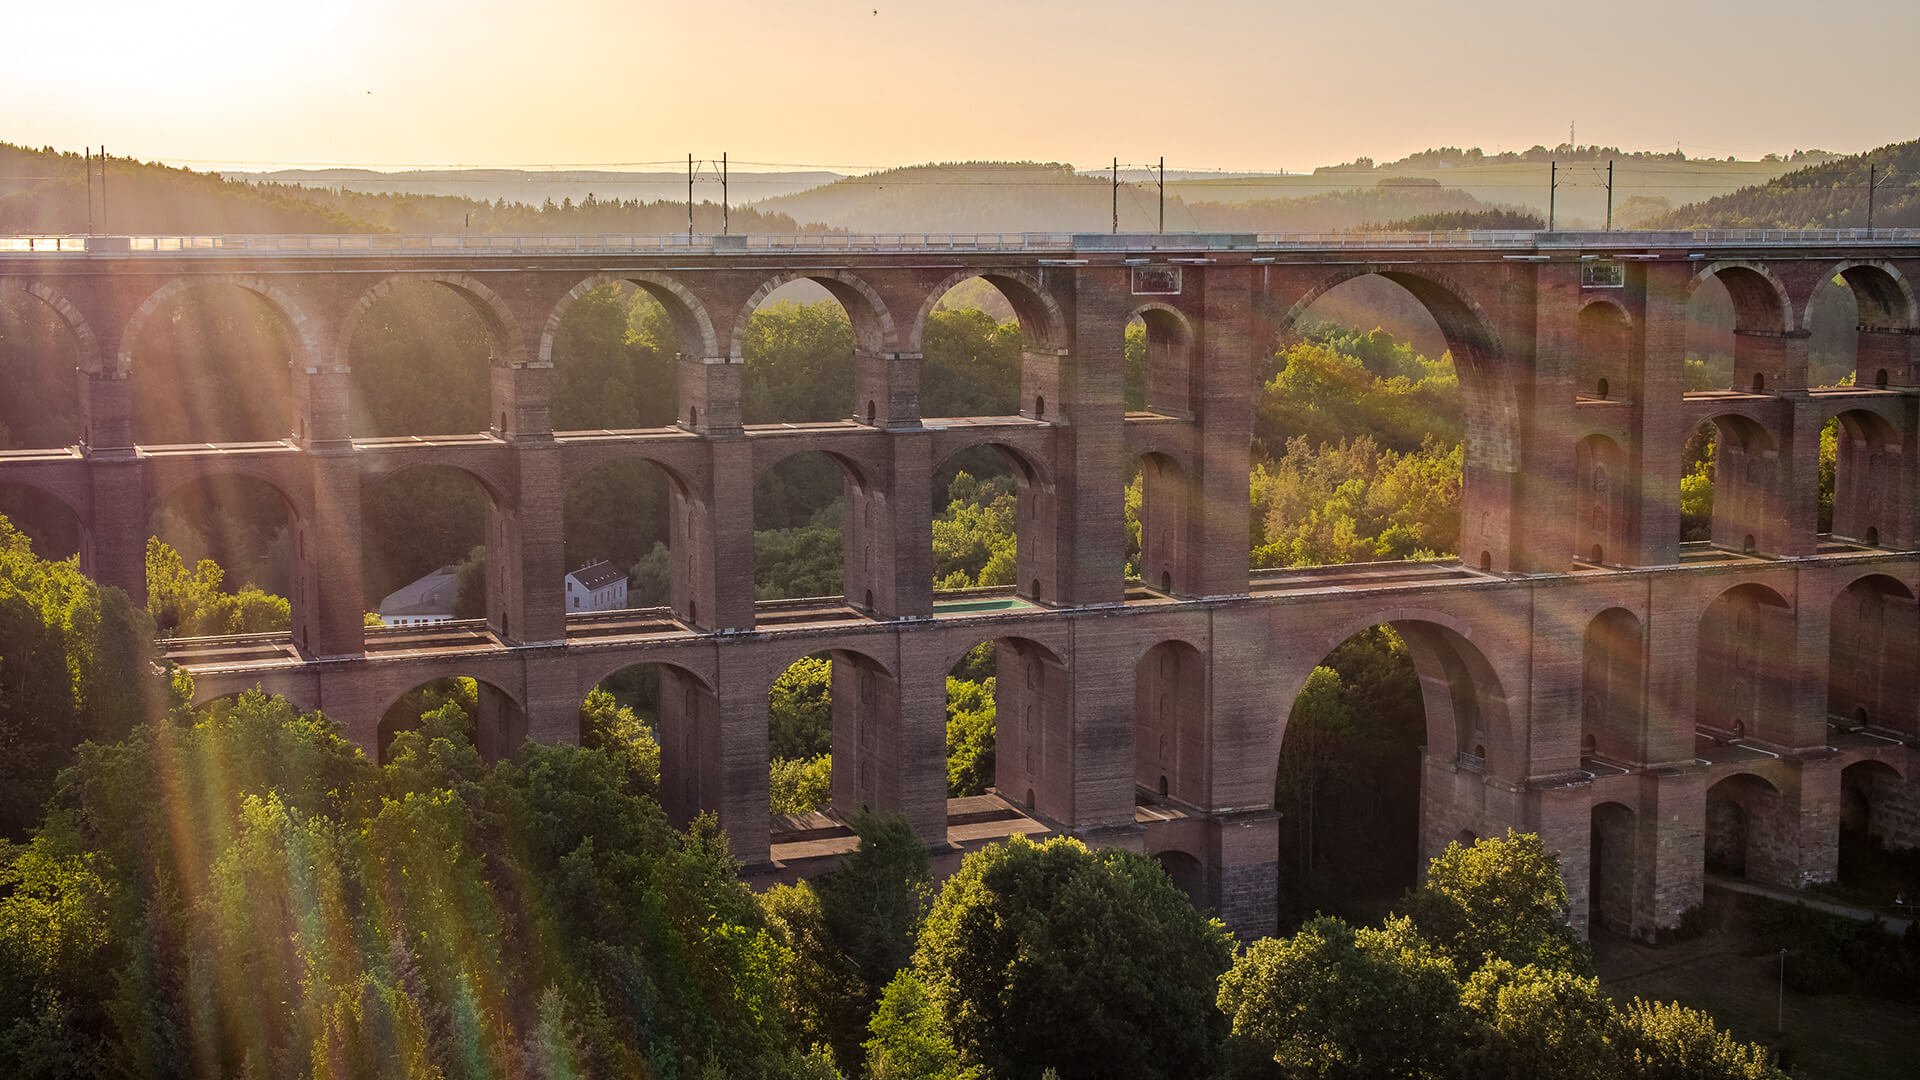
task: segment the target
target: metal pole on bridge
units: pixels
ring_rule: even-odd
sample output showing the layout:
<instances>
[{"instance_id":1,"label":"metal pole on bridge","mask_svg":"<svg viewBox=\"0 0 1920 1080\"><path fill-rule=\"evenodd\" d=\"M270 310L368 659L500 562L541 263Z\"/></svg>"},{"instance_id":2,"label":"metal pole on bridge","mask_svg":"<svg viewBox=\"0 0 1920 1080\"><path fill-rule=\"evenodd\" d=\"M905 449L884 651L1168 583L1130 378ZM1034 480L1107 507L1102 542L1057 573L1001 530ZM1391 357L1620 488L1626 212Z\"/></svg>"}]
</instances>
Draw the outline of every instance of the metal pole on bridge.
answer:
<instances>
[{"instance_id":1,"label":"metal pole on bridge","mask_svg":"<svg viewBox=\"0 0 1920 1080\"><path fill-rule=\"evenodd\" d=\"M1118 228L1118 206L1117 202L1118 192L1118 166L1117 157L1113 158L1112 175L1112 233L1117 234Z\"/></svg>"},{"instance_id":2,"label":"metal pole on bridge","mask_svg":"<svg viewBox=\"0 0 1920 1080\"><path fill-rule=\"evenodd\" d=\"M1557 161L1551 161L1550 166L1549 214L1546 229L1550 232L1554 230L1557 190Z\"/></svg>"},{"instance_id":3,"label":"metal pole on bridge","mask_svg":"<svg viewBox=\"0 0 1920 1080\"><path fill-rule=\"evenodd\" d=\"M692 245L694 234L694 217L693 200L694 174L693 157L689 153L687 171L687 227L689 244Z\"/></svg>"},{"instance_id":4,"label":"metal pole on bridge","mask_svg":"<svg viewBox=\"0 0 1920 1080\"><path fill-rule=\"evenodd\" d=\"M1164 234L1165 215L1164 166L1164 155L1159 157L1158 174L1159 196L1159 212L1158 233Z\"/></svg>"},{"instance_id":5,"label":"metal pole on bridge","mask_svg":"<svg viewBox=\"0 0 1920 1080\"><path fill-rule=\"evenodd\" d=\"M88 230L90 236L94 231L93 204L92 165L91 146L85 148L84 167L86 183Z\"/></svg>"},{"instance_id":6,"label":"metal pole on bridge","mask_svg":"<svg viewBox=\"0 0 1920 1080\"><path fill-rule=\"evenodd\" d=\"M722 230L723 236L729 232L729 215L727 154L724 150L721 163L722 205Z\"/></svg>"}]
</instances>

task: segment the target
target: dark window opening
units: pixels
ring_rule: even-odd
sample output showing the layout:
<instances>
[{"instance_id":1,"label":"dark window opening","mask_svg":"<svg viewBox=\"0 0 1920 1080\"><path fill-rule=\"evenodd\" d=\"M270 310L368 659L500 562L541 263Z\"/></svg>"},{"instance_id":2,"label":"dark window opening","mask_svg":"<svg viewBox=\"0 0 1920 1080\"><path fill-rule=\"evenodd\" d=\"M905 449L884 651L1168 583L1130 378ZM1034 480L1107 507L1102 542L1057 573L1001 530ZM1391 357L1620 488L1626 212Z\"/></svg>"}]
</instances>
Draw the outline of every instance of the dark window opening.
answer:
<instances>
[{"instance_id":1,"label":"dark window opening","mask_svg":"<svg viewBox=\"0 0 1920 1080\"><path fill-rule=\"evenodd\" d=\"M1598 380L1596 391L1598 397L1604 399L1609 396L1609 383L1607 379L1602 378Z\"/></svg>"},{"instance_id":2,"label":"dark window opening","mask_svg":"<svg viewBox=\"0 0 1920 1080\"><path fill-rule=\"evenodd\" d=\"M1766 387L1764 374L1756 373L1753 378L1752 383L1752 390L1757 393L1765 391Z\"/></svg>"}]
</instances>

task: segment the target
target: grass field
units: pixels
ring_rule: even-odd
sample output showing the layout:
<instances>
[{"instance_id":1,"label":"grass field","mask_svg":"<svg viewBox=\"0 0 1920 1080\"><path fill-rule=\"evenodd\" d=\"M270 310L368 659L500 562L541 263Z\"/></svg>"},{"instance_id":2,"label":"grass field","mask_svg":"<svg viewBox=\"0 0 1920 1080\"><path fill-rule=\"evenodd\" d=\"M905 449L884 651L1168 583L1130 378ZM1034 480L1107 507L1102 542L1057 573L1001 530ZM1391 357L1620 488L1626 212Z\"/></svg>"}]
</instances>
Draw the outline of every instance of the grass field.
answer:
<instances>
[{"instance_id":1,"label":"grass field","mask_svg":"<svg viewBox=\"0 0 1920 1080\"><path fill-rule=\"evenodd\" d=\"M1778 954L1748 955L1753 937L1739 902L1727 894L1714 892L1708 898L1709 931L1698 939L1656 948L1596 935L1595 955L1603 985L1620 1002L1637 997L1677 1001L1709 1012L1737 1037L1777 1048L1790 1074L1805 1080L1909 1080L1920 1075L1920 1007L1857 994L1804 995L1785 989L1782 1030L1776 1030L1776 1010L1781 1002Z\"/></svg>"}]
</instances>

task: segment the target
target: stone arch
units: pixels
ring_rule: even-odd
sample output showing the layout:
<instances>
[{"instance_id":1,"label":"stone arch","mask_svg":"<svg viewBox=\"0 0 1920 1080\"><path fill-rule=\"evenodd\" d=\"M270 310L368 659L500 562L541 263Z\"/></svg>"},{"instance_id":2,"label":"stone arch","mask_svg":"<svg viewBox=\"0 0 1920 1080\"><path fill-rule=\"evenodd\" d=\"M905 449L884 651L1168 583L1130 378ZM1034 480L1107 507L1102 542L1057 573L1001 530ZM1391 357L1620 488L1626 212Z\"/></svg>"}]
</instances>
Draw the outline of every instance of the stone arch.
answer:
<instances>
[{"instance_id":1,"label":"stone arch","mask_svg":"<svg viewBox=\"0 0 1920 1080\"><path fill-rule=\"evenodd\" d=\"M1915 655L1920 655L1920 606L1911 587L1888 574L1869 573L1852 580L1834 596L1829 608L1829 637L1827 714L1834 722L1850 727L1869 727L1911 735L1920 733L1920 686L1916 685Z\"/></svg>"},{"instance_id":2,"label":"stone arch","mask_svg":"<svg viewBox=\"0 0 1920 1080\"><path fill-rule=\"evenodd\" d=\"M485 761L496 762L512 756L528 736L528 724L525 703L512 687L489 677L457 672L427 679L407 687L399 693L385 698L380 708L375 753L384 765L392 740L401 732L417 725L418 720L395 713L412 694L432 685L465 678L476 683L476 715L472 716L474 745Z\"/></svg>"},{"instance_id":3,"label":"stone arch","mask_svg":"<svg viewBox=\"0 0 1920 1080\"><path fill-rule=\"evenodd\" d=\"M856 350L872 354L887 353L896 339L894 319L877 291L863 279L845 270L824 269L781 272L770 278L757 289L742 306L734 322L729 343L729 358L735 362L744 362L743 345L751 316L766 298L783 286L799 280L809 280L825 288L846 311L852 323Z\"/></svg>"},{"instance_id":4,"label":"stone arch","mask_svg":"<svg viewBox=\"0 0 1920 1080\"><path fill-rule=\"evenodd\" d=\"M37 299L55 313L67 328L75 344L77 365L84 372L95 375L103 374L103 352L97 333L81 311L62 293L52 286L37 280L23 281L0 278L0 293L21 293ZM124 373L125 368L122 364L119 370Z\"/></svg>"},{"instance_id":5,"label":"stone arch","mask_svg":"<svg viewBox=\"0 0 1920 1080\"><path fill-rule=\"evenodd\" d=\"M1207 654L1186 639L1167 638L1150 645L1136 662L1133 736L1135 785L1152 798L1169 798L1194 806L1209 806L1211 764L1206 743L1209 690L1209 664Z\"/></svg>"},{"instance_id":6,"label":"stone arch","mask_svg":"<svg viewBox=\"0 0 1920 1080\"><path fill-rule=\"evenodd\" d=\"M1912 850L1920 835L1920 796L1900 768L1891 761L1871 758L1851 762L1841 770L1838 833L1838 880L1850 884L1866 884L1875 870L1883 870L1887 850Z\"/></svg>"},{"instance_id":7,"label":"stone arch","mask_svg":"<svg viewBox=\"0 0 1920 1080\"><path fill-rule=\"evenodd\" d=\"M1624 450L1611 437L1596 432L1578 442L1575 452L1574 558L1600 565L1616 565L1631 562L1635 535L1630 475Z\"/></svg>"},{"instance_id":8,"label":"stone arch","mask_svg":"<svg viewBox=\"0 0 1920 1080\"><path fill-rule=\"evenodd\" d=\"M1181 890L1198 910L1206 911L1212 908L1209 896L1207 868L1203 860L1188 852L1177 848L1162 848L1152 852L1151 856L1174 885Z\"/></svg>"},{"instance_id":9,"label":"stone arch","mask_svg":"<svg viewBox=\"0 0 1920 1080\"><path fill-rule=\"evenodd\" d=\"M663 809L674 826L683 828L702 812L723 810L719 703L711 673L698 671L677 659L641 655L610 664L602 663L581 697L608 680L637 667L650 667L657 673L658 682L654 697L655 733L661 754L659 792Z\"/></svg>"},{"instance_id":10,"label":"stone arch","mask_svg":"<svg viewBox=\"0 0 1920 1080\"><path fill-rule=\"evenodd\" d=\"M1784 284L1764 261L1723 260L1706 264L1696 272L1689 287L1689 295L1695 292L1710 278L1718 279L1733 300L1736 332L1785 333L1797 326L1791 298Z\"/></svg>"},{"instance_id":11,"label":"stone arch","mask_svg":"<svg viewBox=\"0 0 1920 1080\"><path fill-rule=\"evenodd\" d=\"M1138 305L1129 313L1129 319L1138 318L1145 324L1144 406L1147 411L1176 416L1191 416L1201 398L1196 383L1199 374L1196 331L1189 317L1177 307L1160 301L1149 301Z\"/></svg>"},{"instance_id":12,"label":"stone arch","mask_svg":"<svg viewBox=\"0 0 1920 1080\"><path fill-rule=\"evenodd\" d=\"M554 337L572 304L587 293L608 284L625 283L635 286L662 305L675 329L678 348L683 357L714 360L720 356L720 349L710 316L702 302L684 283L669 275L655 271L636 270L601 272L587 277L567 292L547 318L538 343L537 363L551 367Z\"/></svg>"},{"instance_id":13,"label":"stone arch","mask_svg":"<svg viewBox=\"0 0 1920 1080\"><path fill-rule=\"evenodd\" d=\"M313 365L321 353L322 330L292 295L263 277L243 273L172 278L151 293L134 311L122 329L113 374L123 377L131 372L133 363L132 349L139 340L146 325L158 311L188 290L209 285L230 285L252 293L265 303L286 330L292 347L290 361L296 369Z\"/></svg>"},{"instance_id":14,"label":"stone arch","mask_svg":"<svg viewBox=\"0 0 1920 1080\"><path fill-rule=\"evenodd\" d=\"M1590 814L1589 852L1588 925L1624 936L1635 936L1636 878L1638 869L1636 815L1631 808L1617 801L1606 801L1594 805Z\"/></svg>"},{"instance_id":15,"label":"stone arch","mask_svg":"<svg viewBox=\"0 0 1920 1080\"><path fill-rule=\"evenodd\" d=\"M840 470L844 478L859 489L870 488L872 479L878 475L878 468L872 464L861 460L860 456L840 450L824 448L818 444L796 441L791 443L769 440L764 451L755 455L754 472L756 479L766 475L781 463L808 453L816 453L832 461Z\"/></svg>"},{"instance_id":16,"label":"stone arch","mask_svg":"<svg viewBox=\"0 0 1920 1080\"><path fill-rule=\"evenodd\" d=\"M763 673L768 695L783 672L803 658L824 654L831 664L829 691L830 724L829 751L832 758L830 803L834 810L845 813L898 811L907 808L906 774L909 748L900 687L895 669L859 641L789 642L764 654L767 664Z\"/></svg>"},{"instance_id":17,"label":"stone arch","mask_svg":"<svg viewBox=\"0 0 1920 1080\"><path fill-rule=\"evenodd\" d=\"M506 301L479 279L469 274L454 272L407 272L389 275L362 292L348 311L341 324L334 361L338 371L350 370L350 349L366 312L401 283L424 282L444 286L465 301L487 330L495 353L489 358L494 367L520 367L528 365L528 352L523 330ZM544 348L536 363L543 366L546 362Z\"/></svg>"},{"instance_id":18,"label":"stone arch","mask_svg":"<svg viewBox=\"0 0 1920 1080\"><path fill-rule=\"evenodd\" d=\"M1717 779L1706 791L1704 832L1706 864L1709 871L1788 887L1798 887L1797 830L1792 811L1777 785L1755 772L1739 771Z\"/></svg>"},{"instance_id":19,"label":"stone arch","mask_svg":"<svg viewBox=\"0 0 1920 1080\"><path fill-rule=\"evenodd\" d=\"M1796 612L1788 600L1768 585L1746 581L1729 587L1711 598L1702 610L1698 627L1695 725L1726 737L1753 737L1776 745L1795 746L1807 741L1797 736L1793 689L1798 675L1793 662Z\"/></svg>"},{"instance_id":20,"label":"stone arch","mask_svg":"<svg viewBox=\"0 0 1920 1080\"><path fill-rule=\"evenodd\" d=\"M308 704L312 698L312 688L293 689L278 684L270 690L257 681L252 687L237 689L209 684L204 690L197 682L190 707L197 711L224 700L241 698L249 694L258 693L285 698L301 715L312 715L322 711Z\"/></svg>"},{"instance_id":21,"label":"stone arch","mask_svg":"<svg viewBox=\"0 0 1920 1080\"><path fill-rule=\"evenodd\" d=\"M936 460L932 472L936 487L929 525L937 518L949 495L952 486L938 487L957 458L978 447L992 447L1014 478L1016 503L1014 513L1015 558L1013 586L1017 594L1032 599L1033 583L1045 579L1040 589L1055 596L1060 592L1052 583L1057 574L1057 494L1048 464L1026 448L995 439L989 434L940 446L945 453ZM927 531L928 557L936 585L945 577L932 551L933 529Z\"/></svg>"},{"instance_id":22,"label":"stone arch","mask_svg":"<svg viewBox=\"0 0 1920 1080\"><path fill-rule=\"evenodd\" d=\"M1318 297L1350 280L1373 273L1404 288L1428 311L1447 343L1462 384L1466 424L1460 550L1487 552L1489 569L1513 570L1515 562L1511 477L1520 467L1520 410L1504 347L1495 329L1497 324L1466 287L1445 275L1423 267L1416 271L1366 264L1340 268L1298 298L1278 321L1277 332L1285 340Z\"/></svg>"},{"instance_id":23,"label":"stone arch","mask_svg":"<svg viewBox=\"0 0 1920 1080\"><path fill-rule=\"evenodd\" d=\"M1612 607L1602 611L1589 621L1584 635L1580 729L1583 753L1623 763L1638 763L1648 760L1645 707L1645 631L1638 616L1624 608Z\"/></svg>"},{"instance_id":24,"label":"stone arch","mask_svg":"<svg viewBox=\"0 0 1920 1080\"><path fill-rule=\"evenodd\" d=\"M1920 326L1920 304L1910 282L1894 264L1883 260L1843 260L1832 265L1818 280L1823 282L1838 278L1845 282L1855 297L1859 313L1858 326L1864 330L1909 330ZM1801 329L1811 331L1812 307L1810 303L1802 314Z\"/></svg>"},{"instance_id":25,"label":"stone arch","mask_svg":"<svg viewBox=\"0 0 1920 1080\"><path fill-rule=\"evenodd\" d=\"M514 505L512 493L505 480L488 469L476 467L463 463L459 459L422 458L392 462L369 462L361 471L362 488L376 486L403 474L421 469L439 468L465 474L476 482L495 506L510 507Z\"/></svg>"},{"instance_id":26,"label":"stone arch","mask_svg":"<svg viewBox=\"0 0 1920 1080\"><path fill-rule=\"evenodd\" d=\"M1022 329L1026 349L1030 351L1047 351L1067 348L1067 317L1048 289L1042 277L1018 269L961 269L939 281L928 291L915 316L906 340L906 351L919 352L922 347L922 338L928 318L941 298L956 285L975 277L988 281L1005 297L1014 310Z\"/></svg>"}]
</instances>

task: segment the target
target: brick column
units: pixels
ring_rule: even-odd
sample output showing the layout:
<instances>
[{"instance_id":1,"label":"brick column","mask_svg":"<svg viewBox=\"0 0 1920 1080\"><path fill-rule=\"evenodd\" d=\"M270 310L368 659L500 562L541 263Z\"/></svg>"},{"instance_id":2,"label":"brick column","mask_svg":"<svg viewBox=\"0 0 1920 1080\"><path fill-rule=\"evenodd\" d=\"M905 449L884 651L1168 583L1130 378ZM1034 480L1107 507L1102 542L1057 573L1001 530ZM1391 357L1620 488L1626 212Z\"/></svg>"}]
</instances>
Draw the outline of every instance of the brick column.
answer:
<instances>
[{"instance_id":1,"label":"brick column","mask_svg":"<svg viewBox=\"0 0 1920 1080\"><path fill-rule=\"evenodd\" d=\"M682 668L659 664L660 681L657 701L658 739L661 749L660 798L669 821L675 828L685 828L700 812L720 809L719 699L713 690Z\"/></svg>"},{"instance_id":2,"label":"brick column","mask_svg":"<svg viewBox=\"0 0 1920 1080\"><path fill-rule=\"evenodd\" d=\"M1911 387L1920 384L1920 333L1913 329L1869 327L1861 326L1857 333L1856 385L1869 388L1881 385L1880 373L1885 373L1884 385L1891 387Z\"/></svg>"},{"instance_id":3,"label":"brick column","mask_svg":"<svg viewBox=\"0 0 1920 1080\"><path fill-rule=\"evenodd\" d=\"M921 416L919 392L921 354L916 352L878 352L857 348L854 357L855 398L852 413L857 422L880 428L917 428L920 424Z\"/></svg>"},{"instance_id":4,"label":"brick column","mask_svg":"<svg viewBox=\"0 0 1920 1080\"><path fill-rule=\"evenodd\" d=\"M1255 340L1253 335L1255 292L1253 268L1207 268L1204 279L1203 318L1189 361L1199 366L1199 379L1189 380L1197 395L1191 404L1199 429L1191 564L1194 572L1186 588L1195 596L1243 595L1248 589L1250 551L1249 500L1254 403Z\"/></svg>"},{"instance_id":5,"label":"brick column","mask_svg":"<svg viewBox=\"0 0 1920 1080\"><path fill-rule=\"evenodd\" d=\"M1778 545L1761 549L1785 555L1811 555L1816 550L1818 541L1818 493L1820 478L1820 439L1823 422L1811 398L1801 394L1787 397L1789 424L1777 474L1782 508Z\"/></svg>"},{"instance_id":6,"label":"brick column","mask_svg":"<svg viewBox=\"0 0 1920 1080\"><path fill-rule=\"evenodd\" d=\"M677 486L672 489L674 534L671 542L673 608L677 616L701 630L744 631L754 627L753 538L753 462L749 442L737 434L702 440L708 455L709 490L703 493L682 493Z\"/></svg>"},{"instance_id":7,"label":"brick column","mask_svg":"<svg viewBox=\"0 0 1920 1080\"><path fill-rule=\"evenodd\" d=\"M716 649L716 685L714 722L696 736L699 765L701 809L715 812L735 858L747 866L769 862L769 789L768 694L771 680L756 649Z\"/></svg>"},{"instance_id":8,"label":"brick column","mask_svg":"<svg viewBox=\"0 0 1920 1080\"><path fill-rule=\"evenodd\" d=\"M898 656L897 713L891 720L898 725L898 807L924 842L936 846L946 843L947 756L946 735L947 706L945 657L934 645L909 635L902 638Z\"/></svg>"},{"instance_id":9,"label":"brick column","mask_svg":"<svg viewBox=\"0 0 1920 1080\"><path fill-rule=\"evenodd\" d=\"M1638 525L1632 548L1619 556L1625 565L1671 565L1677 561L1679 548L1681 460L1690 430L1683 409L1686 316L1691 270L1685 262L1644 263L1645 288L1635 361L1639 366L1638 389L1630 411L1630 440L1626 449L1629 470L1628 497L1636 503L1632 518Z\"/></svg>"},{"instance_id":10,"label":"brick column","mask_svg":"<svg viewBox=\"0 0 1920 1080\"><path fill-rule=\"evenodd\" d=\"M1039 800L1038 810L1070 827L1082 829L1131 825L1134 819L1136 766L1134 717L1136 673L1124 634L1096 635L1083 630L1077 644L1070 677L1072 700L1069 725L1049 724L1045 746L1052 781Z\"/></svg>"},{"instance_id":11,"label":"brick column","mask_svg":"<svg viewBox=\"0 0 1920 1080\"><path fill-rule=\"evenodd\" d=\"M1841 793L1841 770L1837 757L1822 752L1799 761L1797 792L1789 793L1791 800L1796 878L1791 887L1802 888L1813 884L1833 881L1837 878Z\"/></svg>"},{"instance_id":12,"label":"brick column","mask_svg":"<svg viewBox=\"0 0 1920 1080\"><path fill-rule=\"evenodd\" d=\"M1734 358L1733 389L1754 392L1796 391L1807 389L1807 363L1809 336L1807 331L1747 330L1734 331ZM1757 377L1761 384L1754 385Z\"/></svg>"},{"instance_id":13,"label":"brick column","mask_svg":"<svg viewBox=\"0 0 1920 1080\"><path fill-rule=\"evenodd\" d=\"M1276 933L1278 886L1278 854L1279 818L1270 810L1226 815L1212 820L1209 884L1212 895L1209 899L1231 931L1243 944Z\"/></svg>"},{"instance_id":14,"label":"brick column","mask_svg":"<svg viewBox=\"0 0 1920 1080\"><path fill-rule=\"evenodd\" d=\"M560 447L548 437L545 441L516 441L513 445L515 465L511 506L491 501L487 517L488 573L487 619L490 627L504 639L516 643L559 643L565 640L564 484L562 480Z\"/></svg>"},{"instance_id":15,"label":"brick column","mask_svg":"<svg viewBox=\"0 0 1920 1080\"><path fill-rule=\"evenodd\" d=\"M1634 914L1636 936L1641 936L1643 892L1647 927L1650 932L1677 927L1686 911L1701 904L1704 898L1706 785L1704 769L1690 763L1682 767L1652 770L1642 779L1643 801L1635 822L1640 834L1636 847L1643 870L1637 871Z\"/></svg>"},{"instance_id":16,"label":"brick column","mask_svg":"<svg viewBox=\"0 0 1920 1080\"><path fill-rule=\"evenodd\" d=\"M350 445L341 440L325 447L308 448L313 497L303 519L295 520L294 585L294 644L310 658L354 657L364 653L364 614L367 608L363 579L361 481L359 467Z\"/></svg>"},{"instance_id":17,"label":"brick column","mask_svg":"<svg viewBox=\"0 0 1920 1080\"><path fill-rule=\"evenodd\" d=\"M878 618L929 618L932 610L931 483L933 469L931 433L921 429L902 429L888 433L887 442L892 460L885 476L871 476L865 489L851 490L846 509L845 594L848 602Z\"/></svg>"},{"instance_id":18,"label":"brick column","mask_svg":"<svg viewBox=\"0 0 1920 1080\"><path fill-rule=\"evenodd\" d=\"M745 361L730 361L724 357L701 358L682 353L678 362L678 424L684 429L702 434L721 434L738 433L742 423L742 383Z\"/></svg>"},{"instance_id":19,"label":"brick column","mask_svg":"<svg viewBox=\"0 0 1920 1080\"><path fill-rule=\"evenodd\" d=\"M1568 568L1573 550L1576 433L1574 380L1580 350L1581 266L1576 260L1532 264L1533 333L1531 370L1523 369L1510 354L1508 374L1516 380L1515 395L1520 412L1520 446L1515 448L1519 472L1512 485L1513 501L1509 525L1514 550L1509 567L1517 572L1560 572Z\"/></svg>"},{"instance_id":20,"label":"brick column","mask_svg":"<svg viewBox=\"0 0 1920 1080\"><path fill-rule=\"evenodd\" d=\"M1061 426L1056 482L1058 596L1041 596L1048 603L1082 606L1120 604L1124 594L1124 493L1126 466L1123 396L1124 327L1132 306L1124 268L1077 271L1072 355L1059 357L1065 368L1061 380L1059 413L1045 416ZM1029 371L1022 383L1035 381Z\"/></svg>"}]
</instances>

